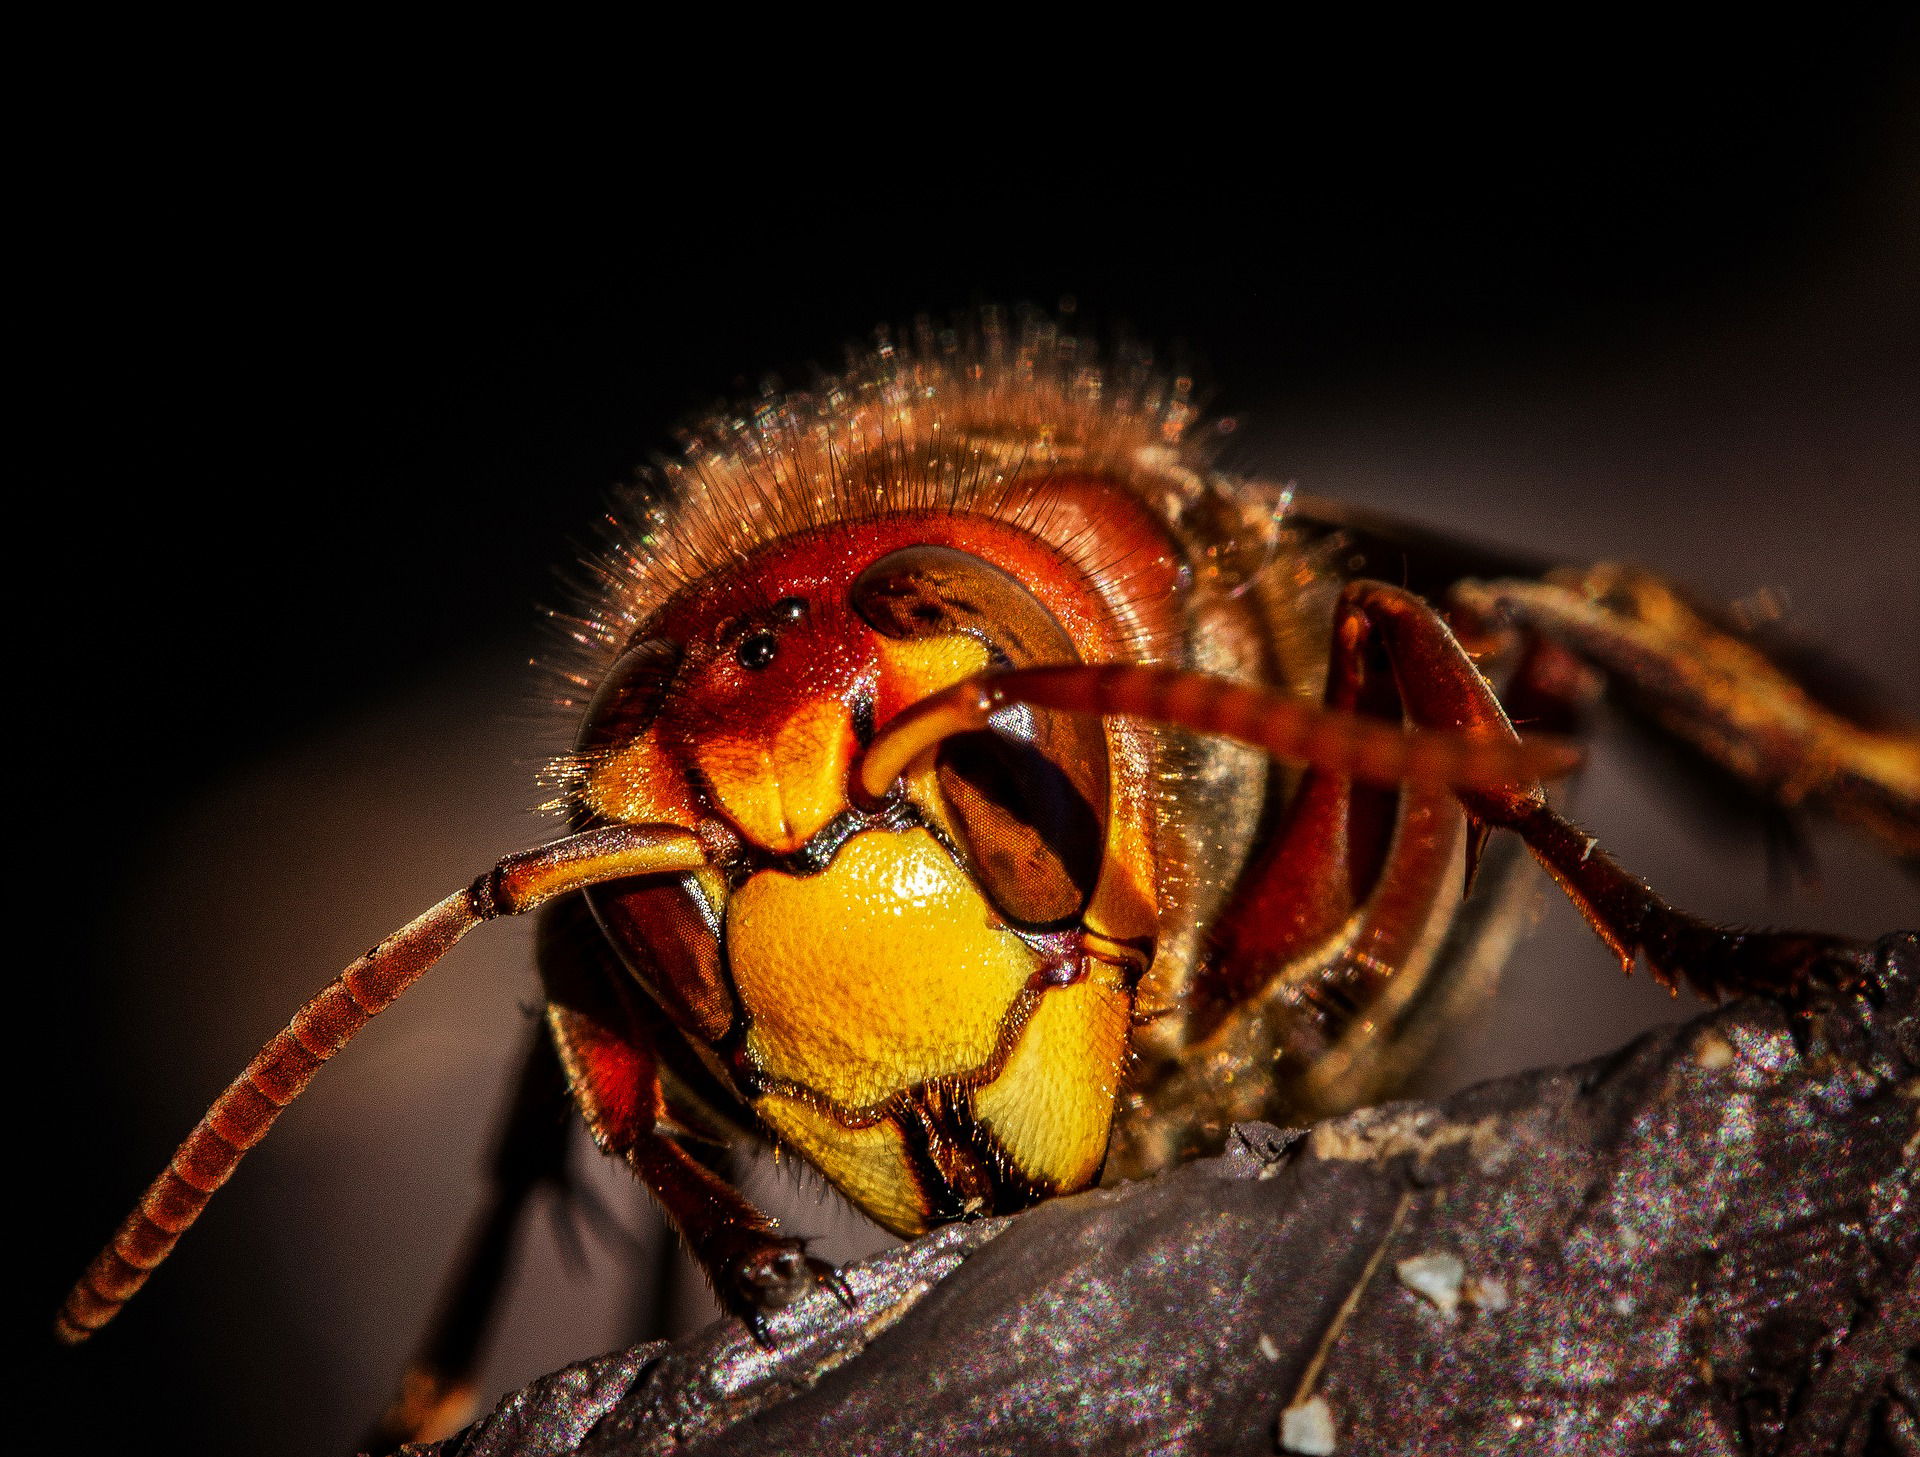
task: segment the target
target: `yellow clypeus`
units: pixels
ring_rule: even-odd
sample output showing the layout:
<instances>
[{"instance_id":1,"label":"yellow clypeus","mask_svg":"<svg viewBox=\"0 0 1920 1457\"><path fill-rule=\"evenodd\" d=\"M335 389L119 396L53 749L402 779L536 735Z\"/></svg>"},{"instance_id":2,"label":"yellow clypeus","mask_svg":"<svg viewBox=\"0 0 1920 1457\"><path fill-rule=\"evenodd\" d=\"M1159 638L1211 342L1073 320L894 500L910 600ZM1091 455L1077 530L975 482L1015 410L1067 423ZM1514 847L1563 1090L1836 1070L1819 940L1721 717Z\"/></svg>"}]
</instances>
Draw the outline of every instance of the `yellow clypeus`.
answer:
<instances>
[{"instance_id":1,"label":"yellow clypeus","mask_svg":"<svg viewBox=\"0 0 1920 1457\"><path fill-rule=\"evenodd\" d=\"M840 1108L860 1109L927 1080L972 1074L992 1060L1003 1021L1037 965L1033 951L1000 923L972 880L926 830L868 830L851 838L826 869L801 877L770 869L756 874L735 892L727 907L726 943L735 985L751 1021L747 1049L767 1075L803 1086Z\"/></svg>"}]
</instances>

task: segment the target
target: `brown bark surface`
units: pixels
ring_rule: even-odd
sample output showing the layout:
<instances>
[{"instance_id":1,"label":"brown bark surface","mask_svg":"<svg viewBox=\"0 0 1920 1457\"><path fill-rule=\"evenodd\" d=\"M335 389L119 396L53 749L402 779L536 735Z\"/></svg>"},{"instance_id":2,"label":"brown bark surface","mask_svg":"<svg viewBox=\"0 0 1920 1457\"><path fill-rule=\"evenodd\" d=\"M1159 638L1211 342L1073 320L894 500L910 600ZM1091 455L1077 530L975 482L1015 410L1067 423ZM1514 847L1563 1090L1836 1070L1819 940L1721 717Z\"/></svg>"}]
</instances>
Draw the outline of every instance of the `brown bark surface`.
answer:
<instances>
[{"instance_id":1,"label":"brown bark surface","mask_svg":"<svg viewBox=\"0 0 1920 1457\"><path fill-rule=\"evenodd\" d=\"M849 1313L823 1292L776 1318L777 1348L761 1351L735 1322L583 1363L536 1383L436 1450L443 1457L603 1457L647 1453L1275 1453L1848 1453L1920 1451L1920 1179L1920 936L1906 932L1880 942L1880 976L1866 994L1798 1015L1764 999L1741 1000L1592 1063L1501 1079L1435 1104L1387 1104L1295 1133L1242 1125L1225 1154L1146 1182L1054 1201L1017 1216L948 1228L846 1271L859 1305Z\"/></svg>"}]
</instances>

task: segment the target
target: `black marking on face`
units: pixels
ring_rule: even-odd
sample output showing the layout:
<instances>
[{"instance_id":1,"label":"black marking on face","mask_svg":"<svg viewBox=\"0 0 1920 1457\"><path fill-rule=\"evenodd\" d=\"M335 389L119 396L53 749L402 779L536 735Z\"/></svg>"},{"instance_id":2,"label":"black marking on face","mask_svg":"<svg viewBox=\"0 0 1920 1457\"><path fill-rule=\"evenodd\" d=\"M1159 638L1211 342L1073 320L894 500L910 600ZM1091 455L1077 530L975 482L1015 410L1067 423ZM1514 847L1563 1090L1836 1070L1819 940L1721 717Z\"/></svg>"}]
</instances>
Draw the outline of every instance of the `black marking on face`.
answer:
<instances>
[{"instance_id":1,"label":"black marking on face","mask_svg":"<svg viewBox=\"0 0 1920 1457\"><path fill-rule=\"evenodd\" d=\"M1055 1190L1025 1178L992 1133L973 1117L971 1106L972 1088L934 1083L915 1090L892 1120L902 1136L909 1167L921 1194L921 1204L930 1225L983 1215L1013 1213L1039 1202Z\"/></svg>"}]
</instances>

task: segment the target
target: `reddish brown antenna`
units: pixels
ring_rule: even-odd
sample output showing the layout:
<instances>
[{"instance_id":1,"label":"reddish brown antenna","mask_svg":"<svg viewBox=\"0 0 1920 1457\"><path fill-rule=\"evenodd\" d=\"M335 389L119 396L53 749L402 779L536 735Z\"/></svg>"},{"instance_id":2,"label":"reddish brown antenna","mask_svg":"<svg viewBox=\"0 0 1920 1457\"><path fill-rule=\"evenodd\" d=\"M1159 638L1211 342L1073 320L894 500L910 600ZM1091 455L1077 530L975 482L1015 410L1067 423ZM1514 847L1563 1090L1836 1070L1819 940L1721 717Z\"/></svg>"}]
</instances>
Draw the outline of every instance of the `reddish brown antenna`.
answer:
<instances>
[{"instance_id":1,"label":"reddish brown antenna","mask_svg":"<svg viewBox=\"0 0 1920 1457\"><path fill-rule=\"evenodd\" d=\"M608 880L651 874L685 874L707 863L694 836L678 826L642 825L597 829L505 857L485 873L373 947L300 1009L221 1093L67 1297L56 1320L56 1335L66 1343L79 1343L110 1321L164 1259L240 1161L326 1062L475 926L497 917L520 914L560 895Z\"/></svg>"},{"instance_id":2,"label":"reddish brown antenna","mask_svg":"<svg viewBox=\"0 0 1920 1457\"><path fill-rule=\"evenodd\" d=\"M1127 715L1227 737L1265 750L1268 754L1378 784L1431 783L1457 790L1494 789L1562 776L1579 765L1581 750L1565 740L1542 735L1525 738L1434 728L1408 728L1259 687L1182 669L1110 664L1029 668L976 676L923 699L893 718L869 745L853 772L856 790L870 802L879 800L914 759L945 738L986 727L993 713L1020 704L1054 710L1102 715Z\"/></svg>"}]
</instances>

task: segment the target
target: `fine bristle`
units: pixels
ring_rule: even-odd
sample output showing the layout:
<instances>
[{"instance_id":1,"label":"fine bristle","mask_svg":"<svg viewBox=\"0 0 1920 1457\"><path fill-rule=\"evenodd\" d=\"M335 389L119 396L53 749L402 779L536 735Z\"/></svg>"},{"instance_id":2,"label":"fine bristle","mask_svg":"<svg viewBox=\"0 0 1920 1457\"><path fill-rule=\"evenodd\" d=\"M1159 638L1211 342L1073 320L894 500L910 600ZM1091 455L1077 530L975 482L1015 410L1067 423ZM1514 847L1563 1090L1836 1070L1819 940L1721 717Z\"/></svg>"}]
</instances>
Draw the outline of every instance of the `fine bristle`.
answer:
<instances>
[{"instance_id":1,"label":"fine bristle","mask_svg":"<svg viewBox=\"0 0 1920 1457\"><path fill-rule=\"evenodd\" d=\"M872 348L852 352L846 369L803 390L770 390L746 406L705 418L680 434L680 450L620 492L573 584L575 606L552 614L561 642L544 660L553 699L576 714L638 629L688 587L739 568L760 547L832 523L927 511L976 513L1014 524L1048 545L1107 597L1124 629L1132 632L1125 561L1104 560L1078 527L1053 510L1047 483L1061 473L1105 475L1169 498L1155 513L1174 514L1206 466L1191 441L1196 415L1190 380L1163 374L1137 345L1099 350L1047 315L988 309L943 328L923 319L903 339L881 330ZM542 776L562 809L580 771L579 756L563 755ZM1141 626L1128 646L1133 661L1157 661L1169 648Z\"/></svg>"}]
</instances>

